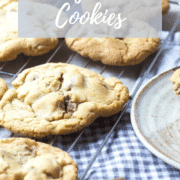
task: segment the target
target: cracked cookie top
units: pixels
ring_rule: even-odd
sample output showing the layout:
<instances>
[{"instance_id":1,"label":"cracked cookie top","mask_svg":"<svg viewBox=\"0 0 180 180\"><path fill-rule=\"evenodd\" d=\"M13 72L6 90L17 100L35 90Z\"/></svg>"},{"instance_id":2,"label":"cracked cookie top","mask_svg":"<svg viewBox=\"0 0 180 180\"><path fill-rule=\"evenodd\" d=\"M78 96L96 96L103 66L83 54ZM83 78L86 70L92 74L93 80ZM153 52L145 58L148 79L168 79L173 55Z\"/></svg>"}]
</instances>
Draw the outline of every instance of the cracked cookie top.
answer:
<instances>
[{"instance_id":1,"label":"cracked cookie top","mask_svg":"<svg viewBox=\"0 0 180 180\"><path fill-rule=\"evenodd\" d=\"M3 62L15 59L16 58L18 54L23 53L28 56L34 56L41 55L48 52L56 47L58 43L58 39L56 38L18 38L18 12L17 14L18 8L18 0L1 0L0 3L0 62ZM51 9L51 7L48 8Z\"/></svg>"},{"instance_id":2,"label":"cracked cookie top","mask_svg":"<svg viewBox=\"0 0 180 180\"><path fill-rule=\"evenodd\" d=\"M85 57L88 57L95 61L100 61L105 64L107 65L118 66L123 66L139 64L140 63L146 59L146 57L155 52L161 42L159 38L123 38L119 39L113 38L66 38L66 43L69 48L76 52Z\"/></svg>"},{"instance_id":3,"label":"cracked cookie top","mask_svg":"<svg viewBox=\"0 0 180 180\"><path fill-rule=\"evenodd\" d=\"M68 153L65 152L58 148L53 147L49 145L29 139L25 138L12 138L8 139L4 139L0 141L0 179L3 180L54 180L52 179L59 180L78 180L77 173L78 169L77 165L73 160Z\"/></svg>"},{"instance_id":4,"label":"cracked cookie top","mask_svg":"<svg viewBox=\"0 0 180 180\"><path fill-rule=\"evenodd\" d=\"M129 97L128 90L121 82L120 80L113 78L104 79L101 75L83 68L71 65L60 63L51 63L31 68L23 71L12 84L15 88L7 91L0 102L0 125L3 126L13 132L27 136L40 137L46 136L52 134L54 135L71 133L80 130L86 126L90 125L95 119L101 116L109 116L119 112L127 101Z\"/></svg>"}]
</instances>

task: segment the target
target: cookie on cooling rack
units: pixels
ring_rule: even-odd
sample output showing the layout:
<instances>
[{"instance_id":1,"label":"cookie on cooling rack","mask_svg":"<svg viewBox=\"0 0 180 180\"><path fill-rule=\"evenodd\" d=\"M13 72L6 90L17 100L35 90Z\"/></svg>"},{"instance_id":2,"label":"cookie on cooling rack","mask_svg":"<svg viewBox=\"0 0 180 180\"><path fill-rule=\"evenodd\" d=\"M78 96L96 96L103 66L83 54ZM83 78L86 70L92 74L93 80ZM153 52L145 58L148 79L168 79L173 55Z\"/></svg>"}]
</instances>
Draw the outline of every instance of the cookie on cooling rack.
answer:
<instances>
[{"instance_id":1,"label":"cookie on cooling rack","mask_svg":"<svg viewBox=\"0 0 180 180\"><path fill-rule=\"evenodd\" d=\"M42 137L50 135L68 134L80 130L89 125L97 118L101 116L106 117L117 113L121 110L123 106L128 100L129 96L128 90L119 79L113 78L104 79L101 75L83 68L62 63L50 63L38 66L23 71L12 83L15 88L7 91L0 102L0 125L15 133L33 137Z\"/></svg>"},{"instance_id":2,"label":"cookie on cooling rack","mask_svg":"<svg viewBox=\"0 0 180 180\"><path fill-rule=\"evenodd\" d=\"M5 93L8 89L8 87L6 83L3 79L0 78L0 100L2 98Z\"/></svg>"},{"instance_id":3,"label":"cookie on cooling rack","mask_svg":"<svg viewBox=\"0 0 180 180\"><path fill-rule=\"evenodd\" d=\"M173 74L170 79L172 82L173 84L174 82L173 89L177 95L180 94L180 69L177 69Z\"/></svg>"},{"instance_id":4,"label":"cookie on cooling rack","mask_svg":"<svg viewBox=\"0 0 180 180\"><path fill-rule=\"evenodd\" d=\"M170 8L170 4L169 0L162 0L162 14L167 14Z\"/></svg>"},{"instance_id":5,"label":"cookie on cooling rack","mask_svg":"<svg viewBox=\"0 0 180 180\"><path fill-rule=\"evenodd\" d=\"M65 152L58 148L53 147L47 144L35 141L30 139L24 138L11 138L7 139L0 140L0 165L1 163L0 170L0 179L3 180L51 180L55 179L72 180L78 180L77 173L78 169L77 165L67 152Z\"/></svg>"},{"instance_id":6,"label":"cookie on cooling rack","mask_svg":"<svg viewBox=\"0 0 180 180\"><path fill-rule=\"evenodd\" d=\"M58 43L58 39L56 38L18 38L18 18L17 14L18 6L18 0L1 0L0 5L0 62L3 62L15 59L16 58L18 54L23 53L28 56L35 56L44 54L48 52L56 47ZM52 11L54 11L54 7L50 6L48 9ZM55 10L56 8L58 12L58 10L56 7Z\"/></svg>"},{"instance_id":7,"label":"cookie on cooling rack","mask_svg":"<svg viewBox=\"0 0 180 180\"><path fill-rule=\"evenodd\" d=\"M104 28L101 28L95 25L93 26L90 24L84 24L82 27L78 24L74 25L69 31L66 36L67 37L65 40L68 47L72 50L78 53L82 56L90 58L95 61L100 61L106 65L117 66L125 66L138 64L145 60L150 54L154 53L160 44L161 41L160 38L101 38L104 37L111 37L107 34L113 35L116 37L158 37L156 30L144 20L149 20L150 17L148 13L145 13L146 9L158 13L158 8L153 4L148 1L144 4L145 8L143 8L132 1L133 4L128 5L127 1L107 1L102 0L99 2L103 2L103 7L101 8L107 9L111 12L119 12L120 7L126 7L125 11L129 11L129 15L130 19L127 18L128 21L123 22L122 28L117 30L117 29L107 26L101 26ZM96 0L89 1L85 0L81 4L83 10L91 12L97 2ZM141 10L143 10L146 15L142 17ZM131 13L130 7L134 7ZM90 38L92 37L102 37L100 38Z\"/></svg>"},{"instance_id":8,"label":"cookie on cooling rack","mask_svg":"<svg viewBox=\"0 0 180 180\"><path fill-rule=\"evenodd\" d=\"M72 50L76 52L85 57L88 57L95 61L100 61L105 64L107 65L118 66L122 66L133 65L138 64L145 60L149 55L155 52L161 42L159 38L123 38L119 39L113 38L66 38L65 40L68 47Z\"/></svg>"}]
</instances>

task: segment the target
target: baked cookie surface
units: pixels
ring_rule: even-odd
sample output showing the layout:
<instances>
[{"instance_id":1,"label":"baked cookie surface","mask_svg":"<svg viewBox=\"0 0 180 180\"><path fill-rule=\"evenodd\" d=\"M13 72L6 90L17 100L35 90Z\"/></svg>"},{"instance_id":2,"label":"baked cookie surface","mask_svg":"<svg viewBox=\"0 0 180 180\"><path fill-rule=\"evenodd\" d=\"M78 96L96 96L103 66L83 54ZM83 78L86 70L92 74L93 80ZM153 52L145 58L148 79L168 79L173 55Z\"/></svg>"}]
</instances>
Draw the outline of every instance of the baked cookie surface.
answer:
<instances>
[{"instance_id":1,"label":"baked cookie surface","mask_svg":"<svg viewBox=\"0 0 180 180\"><path fill-rule=\"evenodd\" d=\"M162 14L167 14L170 8L170 4L169 0L162 0Z\"/></svg>"},{"instance_id":2,"label":"baked cookie surface","mask_svg":"<svg viewBox=\"0 0 180 180\"><path fill-rule=\"evenodd\" d=\"M173 89L177 95L180 94L180 69L177 69L173 74L170 79L174 85L173 84Z\"/></svg>"},{"instance_id":3,"label":"baked cookie surface","mask_svg":"<svg viewBox=\"0 0 180 180\"><path fill-rule=\"evenodd\" d=\"M3 180L54 180L52 179L59 180L78 180L77 173L78 168L77 165L73 160L68 153L65 152L58 148L53 147L47 144L39 142L26 138L12 138L8 139L4 139L0 141L0 179Z\"/></svg>"},{"instance_id":4,"label":"baked cookie surface","mask_svg":"<svg viewBox=\"0 0 180 180\"><path fill-rule=\"evenodd\" d=\"M8 89L8 87L6 83L3 79L0 78L0 101L1 99L5 93Z\"/></svg>"},{"instance_id":5,"label":"baked cookie surface","mask_svg":"<svg viewBox=\"0 0 180 180\"><path fill-rule=\"evenodd\" d=\"M28 136L39 137L43 137L51 134L55 135L72 133L76 131L80 130L89 125L97 118L101 116L104 117L118 113L122 108L124 104L128 101L129 96L128 89L122 84L120 80L113 78L104 79L101 75L83 68L71 65L60 63L50 63L28 69L19 74L16 80L12 83L15 88L7 91L0 102L0 125L15 133Z\"/></svg>"},{"instance_id":6,"label":"baked cookie surface","mask_svg":"<svg viewBox=\"0 0 180 180\"><path fill-rule=\"evenodd\" d=\"M56 38L18 38L18 18L17 14L18 8L18 0L1 0L0 3L0 62L3 62L15 59L16 58L18 54L22 53L28 56L35 56L44 54L48 52L56 47L58 43L58 39Z\"/></svg>"},{"instance_id":7,"label":"baked cookie surface","mask_svg":"<svg viewBox=\"0 0 180 180\"><path fill-rule=\"evenodd\" d=\"M105 64L109 65L118 66L123 66L139 64L140 63L146 59L146 57L155 52L161 42L159 38L124 38L120 39L112 38L66 38L66 43L69 48L74 51L85 57L88 57L95 61L100 61Z\"/></svg>"}]
</instances>

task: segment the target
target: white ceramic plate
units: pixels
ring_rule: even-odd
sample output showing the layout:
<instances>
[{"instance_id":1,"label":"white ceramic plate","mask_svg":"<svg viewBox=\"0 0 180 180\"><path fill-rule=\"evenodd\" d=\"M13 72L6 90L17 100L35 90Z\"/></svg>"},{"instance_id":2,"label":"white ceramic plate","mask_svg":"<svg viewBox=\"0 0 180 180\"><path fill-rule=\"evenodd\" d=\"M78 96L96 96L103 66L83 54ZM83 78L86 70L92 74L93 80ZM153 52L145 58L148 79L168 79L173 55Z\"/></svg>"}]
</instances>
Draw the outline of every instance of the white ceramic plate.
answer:
<instances>
[{"instance_id":1,"label":"white ceramic plate","mask_svg":"<svg viewBox=\"0 0 180 180\"><path fill-rule=\"evenodd\" d=\"M162 74L158 75L148 82L137 94L132 104L131 113L131 120L133 128L136 134L142 143L155 155L161 159L168 164L169 164L176 168L180 169L180 95L176 95L173 89L173 83L169 80L175 69L172 69Z\"/></svg>"}]
</instances>

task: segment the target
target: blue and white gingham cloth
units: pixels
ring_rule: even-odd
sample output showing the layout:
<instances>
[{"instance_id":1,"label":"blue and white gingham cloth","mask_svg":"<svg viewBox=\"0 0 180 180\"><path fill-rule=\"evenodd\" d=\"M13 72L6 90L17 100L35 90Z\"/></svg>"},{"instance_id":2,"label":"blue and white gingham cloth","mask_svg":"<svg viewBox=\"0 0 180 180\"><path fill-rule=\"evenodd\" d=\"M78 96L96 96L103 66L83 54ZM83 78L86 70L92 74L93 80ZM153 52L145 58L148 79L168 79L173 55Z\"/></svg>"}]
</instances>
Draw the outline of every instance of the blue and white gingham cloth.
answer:
<instances>
[{"instance_id":1,"label":"blue and white gingham cloth","mask_svg":"<svg viewBox=\"0 0 180 180\"><path fill-rule=\"evenodd\" d=\"M90 180L107 180L115 178L122 177L126 180L180 180L180 170L177 169L167 164L160 159L153 155L138 139L136 135L133 130L130 120L130 115L127 111L117 126L115 130L90 169L85 179ZM116 114L115 116L107 118L100 118L95 121L91 126L87 128L82 136L72 151L70 151L70 154L77 163L79 167L79 177L82 176L91 159L99 147L101 143L114 124L118 117ZM172 38L173 42L168 42L162 54L157 63L156 68L152 70L150 77L168 70L176 66L180 65L180 33L175 33L174 37ZM73 134L59 137L57 141L61 143L55 145L67 151L69 147L72 143L78 133ZM162 35L166 37L167 33L164 32ZM150 79L146 79L147 82Z\"/></svg>"}]
</instances>

